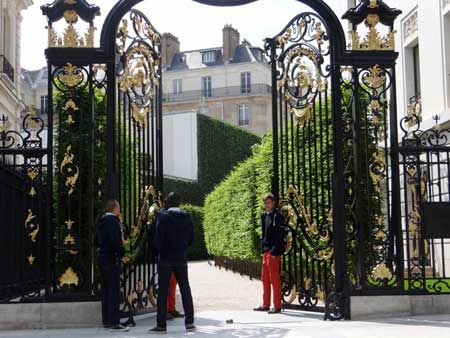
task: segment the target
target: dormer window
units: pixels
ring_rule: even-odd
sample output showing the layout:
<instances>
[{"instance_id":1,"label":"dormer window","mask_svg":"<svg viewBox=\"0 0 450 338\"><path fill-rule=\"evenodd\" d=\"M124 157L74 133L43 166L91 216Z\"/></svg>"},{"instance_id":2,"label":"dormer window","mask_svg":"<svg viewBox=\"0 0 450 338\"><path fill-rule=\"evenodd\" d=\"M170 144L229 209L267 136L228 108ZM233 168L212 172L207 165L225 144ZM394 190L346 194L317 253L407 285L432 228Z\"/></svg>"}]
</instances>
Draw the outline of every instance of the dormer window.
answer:
<instances>
[{"instance_id":1,"label":"dormer window","mask_svg":"<svg viewBox=\"0 0 450 338\"><path fill-rule=\"evenodd\" d=\"M215 62L216 60L216 53L217 52L213 51L202 52L202 57L203 63L208 63Z\"/></svg>"}]
</instances>

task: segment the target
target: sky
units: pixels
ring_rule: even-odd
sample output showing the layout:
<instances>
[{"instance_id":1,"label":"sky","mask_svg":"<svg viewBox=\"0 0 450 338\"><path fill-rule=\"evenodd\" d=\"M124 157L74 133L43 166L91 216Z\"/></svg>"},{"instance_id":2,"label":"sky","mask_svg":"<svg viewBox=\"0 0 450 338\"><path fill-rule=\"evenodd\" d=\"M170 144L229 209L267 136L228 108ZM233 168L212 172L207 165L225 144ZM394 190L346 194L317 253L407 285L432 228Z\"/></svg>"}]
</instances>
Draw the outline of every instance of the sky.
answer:
<instances>
[{"instance_id":1,"label":"sky","mask_svg":"<svg viewBox=\"0 0 450 338\"><path fill-rule=\"evenodd\" d=\"M276 36L296 14L305 11L307 7L295 0L260 0L254 3L238 7L225 8L208 6L189 0L145 0L136 7L144 12L160 33L169 32L175 35L179 38L182 50L188 50L212 47L218 47L222 45L222 29L225 24L230 24L241 32L241 39L245 38L255 45L262 46L263 38ZM47 45L46 21L40 10L41 5L52 2L54 0L33 0L34 5L23 12L22 33L22 44L21 57L22 67L31 70L38 69L45 65L44 51ZM97 18L95 23L98 28L96 35L98 39L105 17L116 2L115 0L89 0L90 4L95 4L101 7L101 17ZM343 14L347 0L325 0L335 11L339 18Z\"/></svg>"}]
</instances>

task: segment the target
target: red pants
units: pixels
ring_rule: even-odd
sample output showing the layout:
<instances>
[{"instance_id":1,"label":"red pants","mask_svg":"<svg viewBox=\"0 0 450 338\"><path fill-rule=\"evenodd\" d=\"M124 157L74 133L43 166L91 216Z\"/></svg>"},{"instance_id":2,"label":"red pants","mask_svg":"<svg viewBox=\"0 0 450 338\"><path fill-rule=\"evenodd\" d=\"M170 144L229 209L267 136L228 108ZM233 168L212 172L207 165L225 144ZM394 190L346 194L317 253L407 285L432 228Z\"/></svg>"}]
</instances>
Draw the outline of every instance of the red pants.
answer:
<instances>
[{"instance_id":1,"label":"red pants","mask_svg":"<svg viewBox=\"0 0 450 338\"><path fill-rule=\"evenodd\" d=\"M262 271L261 279L263 284L263 307L270 307L271 299L271 290L273 294L273 301L275 309L281 309L281 287L280 272L281 256L272 256L269 251L263 254Z\"/></svg>"},{"instance_id":2,"label":"red pants","mask_svg":"<svg viewBox=\"0 0 450 338\"><path fill-rule=\"evenodd\" d=\"M177 281L174 274L172 273L170 281L170 283L167 301L167 312L172 312L176 311L176 293Z\"/></svg>"}]
</instances>

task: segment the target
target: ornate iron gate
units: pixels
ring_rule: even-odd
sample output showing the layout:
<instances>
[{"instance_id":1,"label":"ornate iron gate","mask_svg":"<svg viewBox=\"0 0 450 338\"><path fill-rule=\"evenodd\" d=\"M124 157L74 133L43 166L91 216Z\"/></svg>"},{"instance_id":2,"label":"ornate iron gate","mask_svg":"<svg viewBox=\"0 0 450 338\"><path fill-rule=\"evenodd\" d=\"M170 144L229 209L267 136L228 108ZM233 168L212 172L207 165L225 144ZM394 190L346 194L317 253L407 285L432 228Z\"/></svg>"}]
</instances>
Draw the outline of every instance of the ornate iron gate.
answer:
<instances>
[{"instance_id":1,"label":"ornate iron gate","mask_svg":"<svg viewBox=\"0 0 450 338\"><path fill-rule=\"evenodd\" d=\"M450 130L439 126L425 131L421 130L421 118L414 108L401 122L401 128L403 132L400 150L400 166L402 198L402 220L405 278L404 287L407 292L414 294L431 294L450 293L450 266L448 261L450 246L450 231L448 225L448 220L450 208L449 196L450 188L449 174L450 170Z\"/></svg>"},{"instance_id":2,"label":"ornate iron gate","mask_svg":"<svg viewBox=\"0 0 450 338\"><path fill-rule=\"evenodd\" d=\"M32 109L24 117L22 123L22 133L14 128L14 120L10 121L6 116L2 116L0 123L0 223L2 234L0 238L0 254L5 260L0 279L0 302L24 302L42 299L48 289L49 268L48 263L49 252L47 251L49 215L48 213L49 189L51 178L48 166L50 153L43 143L43 131L45 124L44 120Z\"/></svg>"},{"instance_id":3,"label":"ornate iron gate","mask_svg":"<svg viewBox=\"0 0 450 338\"><path fill-rule=\"evenodd\" d=\"M277 37L267 40L266 47L271 59L273 81L274 157L274 173L273 190L279 198L288 217L289 247L284 257L283 288L285 307L314 311L325 311L325 319L349 318L349 298L351 293L366 293L389 289L400 289L402 285L399 200L398 157L397 136L395 94L395 61L393 24L400 11L391 9L381 1L363 0L357 7L348 11L344 16L353 25L352 50L347 50L341 26L333 12L321 1L305 1L315 12L298 14ZM365 39L360 39L361 23L365 24ZM381 37L379 27L386 25L386 37Z\"/></svg>"},{"instance_id":4,"label":"ornate iron gate","mask_svg":"<svg viewBox=\"0 0 450 338\"><path fill-rule=\"evenodd\" d=\"M273 141L274 145L273 190L288 216L289 247L283 260L283 291L285 307L324 312L327 319L349 318L349 299L351 295L450 292L445 253L450 249L441 228L433 226L432 210L446 211L448 198L449 155L446 132L419 132L417 117L405 118L405 134L399 150L396 113L394 22L400 11L389 8L382 0L363 0L343 16L352 24L351 49L347 49L341 22L323 0L297 0L313 9L293 18L280 34L266 41L266 48L271 60L273 83ZM123 207L127 252L122 283L123 309L127 313L146 309L155 299L155 271L145 246L147 227L160 203L162 184L162 132L160 36L143 13L132 8L143 0L120 0L109 14L103 27L99 47L94 47L94 20L100 9L82 0L58 0L42 8L48 19L49 112L47 126L47 147L43 143L44 121L32 112L25 117L22 134L2 126L0 137L1 216L23 227L15 238L21 249L20 263L10 260L11 279L0 281L0 301L71 301L92 299L98 287L93 261L92 233L94 221L104 197L119 199ZM213 6L238 6L257 0L193 0ZM64 32L58 34L53 24L63 18L66 24ZM81 37L76 28L79 20L85 21L86 33ZM9 201L15 206L20 201L21 206L12 213L4 209Z\"/></svg>"}]
</instances>

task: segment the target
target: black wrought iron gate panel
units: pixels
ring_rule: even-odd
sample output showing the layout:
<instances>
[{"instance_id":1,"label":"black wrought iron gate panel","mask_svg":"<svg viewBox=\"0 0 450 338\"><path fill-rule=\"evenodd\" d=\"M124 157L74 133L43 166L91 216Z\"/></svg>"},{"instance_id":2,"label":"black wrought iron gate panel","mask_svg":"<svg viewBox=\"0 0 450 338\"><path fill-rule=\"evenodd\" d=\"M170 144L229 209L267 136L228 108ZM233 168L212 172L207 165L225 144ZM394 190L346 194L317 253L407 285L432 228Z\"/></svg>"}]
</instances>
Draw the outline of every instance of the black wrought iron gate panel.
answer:
<instances>
[{"instance_id":1,"label":"black wrought iron gate panel","mask_svg":"<svg viewBox=\"0 0 450 338\"><path fill-rule=\"evenodd\" d=\"M155 213L161 206L161 198L163 170L162 164L162 101L161 36L142 12L133 9L122 18L118 31L116 43L116 52L119 62L117 66L117 106L114 132L115 158L118 191L117 197L122 207L122 215L125 232L127 254L124 258L124 269L122 285L124 304L124 311L144 310L156 304L155 260L148 248L148 232Z\"/></svg>"},{"instance_id":2,"label":"black wrought iron gate panel","mask_svg":"<svg viewBox=\"0 0 450 338\"><path fill-rule=\"evenodd\" d=\"M400 150L402 202L402 220L405 279L404 286L405 290L410 293L429 294L450 293L450 232L448 225L448 219L450 207L449 189L450 185L449 177L450 167L450 129L439 127L421 131L421 118L415 111L411 111L402 121L401 126L403 132Z\"/></svg>"},{"instance_id":3,"label":"black wrought iron gate panel","mask_svg":"<svg viewBox=\"0 0 450 338\"><path fill-rule=\"evenodd\" d=\"M364 294L403 291L402 246L401 241L398 154L397 133L396 96L395 85L394 19L401 13L380 2L362 1L357 7L350 10L343 16L352 23L352 50L346 50L339 31L329 31L334 22L326 9L310 4L318 13L303 13L295 17L281 33L266 43L266 49L270 55L273 75L274 167L273 191L278 194L288 218L289 245L283 261L283 289L285 305L313 311L325 311L325 318L338 319L349 316L349 294ZM382 36L383 25L387 35Z\"/></svg>"},{"instance_id":4,"label":"black wrought iron gate panel","mask_svg":"<svg viewBox=\"0 0 450 338\"><path fill-rule=\"evenodd\" d=\"M115 198L121 203L124 238L126 252L122 277L122 309L127 315L154 305L155 268L147 246L149 225L160 205L160 192L162 188L162 125L161 100L160 36L143 13L131 8L140 1L118 2L105 21L99 48L94 47L94 19L99 13L99 9L82 1L73 2L58 1L42 8L49 21L49 47L46 52L49 72L49 144L54 147L55 169L53 177L55 181L54 200L52 207L54 222L52 242L52 277L50 298L64 300L86 300L96 296L101 284L95 262L95 248L93 244L94 224L105 199ZM79 34L76 28L80 20L87 24L87 31L84 37ZM59 34L53 24L63 18L67 27ZM54 118L56 122L54 136L50 124Z\"/></svg>"},{"instance_id":5,"label":"black wrought iron gate panel","mask_svg":"<svg viewBox=\"0 0 450 338\"><path fill-rule=\"evenodd\" d=\"M47 291L48 267L47 236L48 230L48 186L49 182L48 157L48 151L43 142L43 131L45 127L45 122L32 107L30 111L23 118L20 125L16 127L14 119L4 115L0 117L0 232L0 254L3 259L3 265L0 280L0 302L25 302L43 298Z\"/></svg>"},{"instance_id":6,"label":"black wrought iron gate panel","mask_svg":"<svg viewBox=\"0 0 450 338\"><path fill-rule=\"evenodd\" d=\"M316 13L302 13L294 18L277 37L267 40L266 48L271 57L274 97L274 116L277 126L274 130L274 151L278 157L275 177L280 199L284 201L284 209L289 218L289 247L283 259L283 269L282 273L284 302L286 307L297 307L308 310L323 310L325 303L325 296L332 287L333 279L331 268L333 263L332 226L332 174L334 170L333 161L333 138L332 105L330 93L331 70L330 53L330 40L322 19Z\"/></svg>"}]
</instances>

